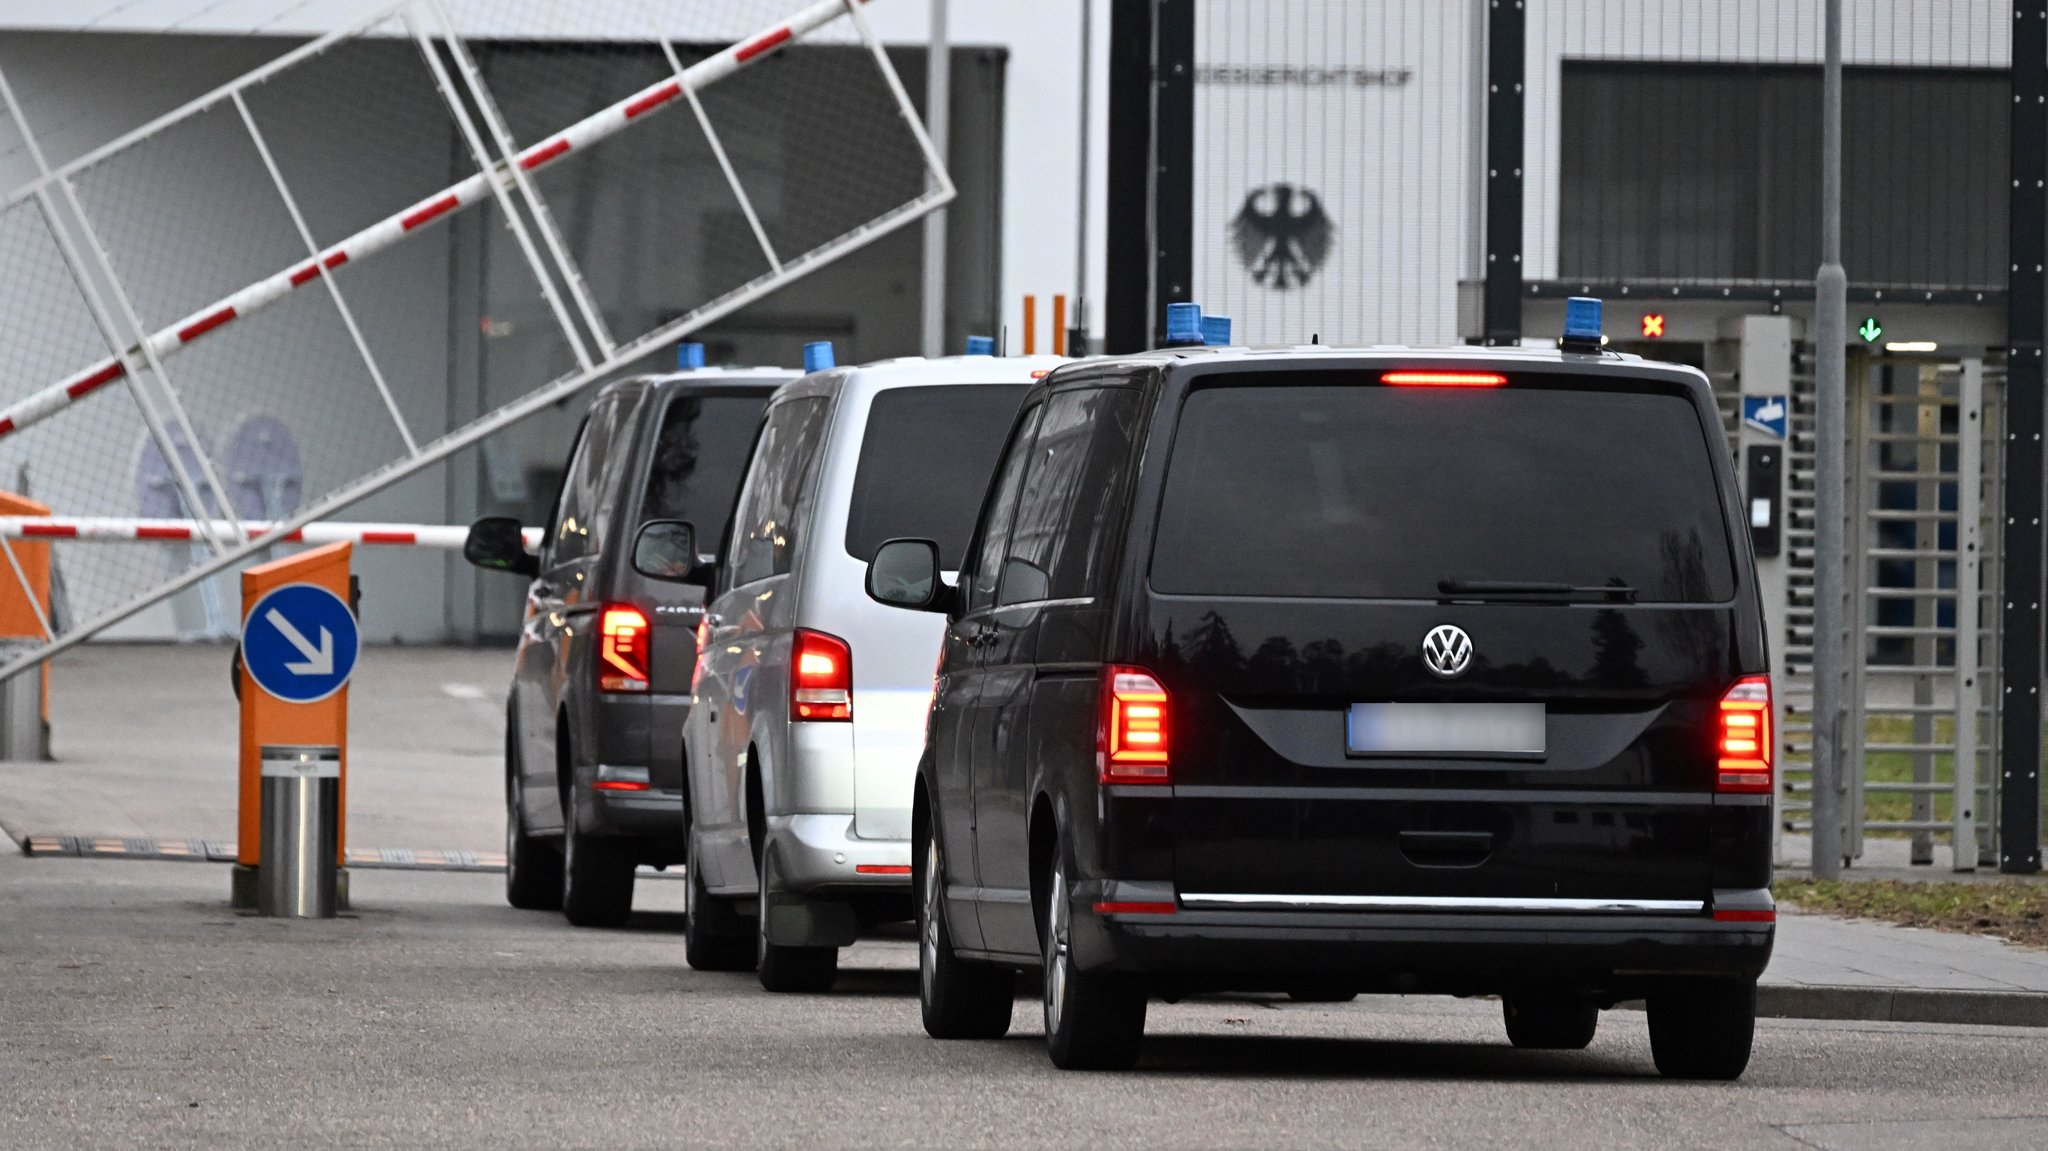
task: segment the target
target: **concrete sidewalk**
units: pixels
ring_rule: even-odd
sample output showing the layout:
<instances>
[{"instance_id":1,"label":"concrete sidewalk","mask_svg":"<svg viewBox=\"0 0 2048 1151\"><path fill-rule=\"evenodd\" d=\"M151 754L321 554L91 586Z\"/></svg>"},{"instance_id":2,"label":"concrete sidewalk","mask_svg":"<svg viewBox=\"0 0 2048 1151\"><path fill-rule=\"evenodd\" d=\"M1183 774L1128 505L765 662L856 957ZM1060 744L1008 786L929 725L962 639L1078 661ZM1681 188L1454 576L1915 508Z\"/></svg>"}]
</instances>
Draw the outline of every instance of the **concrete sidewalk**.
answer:
<instances>
[{"instance_id":1,"label":"concrete sidewalk","mask_svg":"<svg viewBox=\"0 0 2048 1151\"><path fill-rule=\"evenodd\" d=\"M231 692L226 645L156 645L86 645L57 657L51 673L52 763L0 762L0 826L19 843L32 834L230 841L235 838L239 712ZM506 649L366 647L350 685L349 843L370 847L495 852L503 850L503 710L513 657Z\"/></svg>"}]
</instances>

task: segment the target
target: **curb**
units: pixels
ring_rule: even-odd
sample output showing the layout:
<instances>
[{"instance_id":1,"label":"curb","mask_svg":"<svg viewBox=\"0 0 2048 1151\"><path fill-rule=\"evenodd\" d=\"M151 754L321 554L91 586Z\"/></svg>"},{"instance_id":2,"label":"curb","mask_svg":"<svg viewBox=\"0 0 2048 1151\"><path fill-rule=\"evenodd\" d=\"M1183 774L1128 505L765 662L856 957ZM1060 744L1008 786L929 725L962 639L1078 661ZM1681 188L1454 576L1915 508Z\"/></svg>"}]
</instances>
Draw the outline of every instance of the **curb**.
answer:
<instances>
[{"instance_id":1,"label":"curb","mask_svg":"<svg viewBox=\"0 0 2048 1151\"><path fill-rule=\"evenodd\" d=\"M1758 987L1758 1011L1759 1017L2029 1027L2048 1027L2048 993L2020 991L1801 985L1776 985L1765 983Z\"/></svg>"}]
</instances>

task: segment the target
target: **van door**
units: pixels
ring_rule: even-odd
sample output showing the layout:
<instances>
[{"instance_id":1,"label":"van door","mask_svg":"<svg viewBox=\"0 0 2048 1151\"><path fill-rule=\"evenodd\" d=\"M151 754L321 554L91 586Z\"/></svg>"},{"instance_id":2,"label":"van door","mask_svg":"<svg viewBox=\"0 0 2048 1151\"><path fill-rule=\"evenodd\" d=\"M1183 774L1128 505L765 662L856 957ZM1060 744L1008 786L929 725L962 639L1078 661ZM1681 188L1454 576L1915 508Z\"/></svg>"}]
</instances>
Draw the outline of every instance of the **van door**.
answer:
<instances>
[{"instance_id":1,"label":"van door","mask_svg":"<svg viewBox=\"0 0 2048 1151\"><path fill-rule=\"evenodd\" d=\"M787 582L798 543L794 511L825 423L829 402L823 397L802 397L773 406L764 422L735 511L720 573L721 592L710 604L696 686L703 722L702 751L712 762L692 764L692 819L707 854L715 853L716 881L731 889L754 884L747 830L745 771L748 756L762 732L755 721L762 692L787 685L757 682L757 673L779 637L786 651L790 616L788 598L774 593ZM770 707L769 714L779 718L783 709Z\"/></svg>"},{"instance_id":2,"label":"van door","mask_svg":"<svg viewBox=\"0 0 2048 1151\"><path fill-rule=\"evenodd\" d=\"M1089 388L1058 392L1046 401L1005 549L994 611L987 616L980 730L975 744L974 795L977 846L986 898L982 929L990 951L1033 955L1037 950L1037 930L1030 901L1029 816L1035 783L1032 739L1033 701L1041 679L1095 681L1100 651L1041 635L1046 619L1074 622L1092 605L1105 564L1109 521L1122 518L1122 480L1141 393L1129 388Z\"/></svg>"},{"instance_id":3,"label":"van door","mask_svg":"<svg viewBox=\"0 0 2048 1151\"><path fill-rule=\"evenodd\" d=\"M1735 542L1732 474L1702 386L1534 375L1493 387L1395 387L1374 372L1205 377L1181 406L1149 561L1149 658L1169 692L1177 887L1183 895L1368 896L1696 903L1709 897L1719 700L1747 672L1762 672L1761 625L1745 550Z\"/></svg>"}]
</instances>

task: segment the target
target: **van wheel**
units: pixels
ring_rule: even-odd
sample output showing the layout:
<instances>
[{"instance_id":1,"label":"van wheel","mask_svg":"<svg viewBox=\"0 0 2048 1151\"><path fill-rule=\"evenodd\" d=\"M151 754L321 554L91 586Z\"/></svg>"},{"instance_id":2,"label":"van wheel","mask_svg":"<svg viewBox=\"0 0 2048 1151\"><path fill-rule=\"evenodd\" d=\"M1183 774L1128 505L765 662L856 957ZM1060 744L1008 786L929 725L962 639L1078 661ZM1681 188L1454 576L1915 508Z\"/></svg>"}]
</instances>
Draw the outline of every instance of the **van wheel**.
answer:
<instances>
[{"instance_id":1,"label":"van wheel","mask_svg":"<svg viewBox=\"0 0 2048 1151\"><path fill-rule=\"evenodd\" d=\"M1756 985L1754 980L1699 980L1650 996L1647 1001L1648 1024L1653 1058L1658 1071L1667 1078L1731 1080L1738 1078L1746 1067L1752 1049L1756 1014Z\"/></svg>"},{"instance_id":2,"label":"van wheel","mask_svg":"<svg viewBox=\"0 0 2048 1151\"><path fill-rule=\"evenodd\" d=\"M570 810L566 813L563 851L562 908L569 923L581 927L616 927L625 923L631 912L635 863L619 844L579 833L578 809L584 801L573 783L570 788Z\"/></svg>"},{"instance_id":3,"label":"van wheel","mask_svg":"<svg viewBox=\"0 0 2048 1151\"><path fill-rule=\"evenodd\" d=\"M915 868L918 893L917 926L920 945L920 996L922 1020L928 1035L940 1039L996 1039L1006 1034L1010 1026L1015 994L1015 972L1008 968L959 959L952 948L943 895L943 870L937 835L927 833Z\"/></svg>"},{"instance_id":4,"label":"van wheel","mask_svg":"<svg viewBox=\"0 0 2048 1151\"><path fill-rule=\"evenodd\" d=\"M838 949L834 947L785 946L771 943L768 938L772 865L768 853L763 849L761 861L756 870L759 877L756 939L758 976L763 989L772 992L817 993L828 992L836 981Z\"/></svg>"},{"instance_id":5,"label":"van wheel","mask_svg":"<svg viewBox=\"0 0 2048 1151\"><path fill-rule=\"evenodd\" d=\"M686 847L685 875L686 883L685 953L688 964L694 969L702 971L743 971L752 969L756 958L745 919L739 914L732 901L711 895L705 887L699 863L700 851L692 820L686 815L685 841Z\"/></svg>"},{"instance_id":6,"label":"van wheel","mask_svg":"<svg viewBox=\"0 0 2048 1151\"><path fill-rule=\"evenodd\" d=\"M516 730L507 730L506 900L512 907L525 910L557 910L563 905L563 865L561 855L553 844L529 835L524 824L523 781L516 743Z\"/></svg>"},{"instance_id":7,"label":"van wheel","mask_svg":"<svg viewBox=\"0 0 2048 1151\"><path fill-rule=\"evenodd\" d=\"M1588 1046L1596 1033L1599 1012L1594 1006L1568 997L1552 995L1511 995L1503 997L1503 1014L1508 1037L1514 1048L1535 1050L1580 1050Z\"/></svg>"},{"instance_id":8,"label":"van wheel","mask_svg":"<svg viewBox=\"0 0 2048 1151\"><path fill-rule=\"evenodd\" d=\"M1048 1051L1055 1066L1069 1070L1124 1070L1135 1064L1142 1044L1147 1008L1147 996L1126 975L1104 972L1081 972L1075 968L1071 952L1071 916L1064 847L1053 860L1042 932L1044 953L1043 1004Z\"/></svg>"}]
</instances>

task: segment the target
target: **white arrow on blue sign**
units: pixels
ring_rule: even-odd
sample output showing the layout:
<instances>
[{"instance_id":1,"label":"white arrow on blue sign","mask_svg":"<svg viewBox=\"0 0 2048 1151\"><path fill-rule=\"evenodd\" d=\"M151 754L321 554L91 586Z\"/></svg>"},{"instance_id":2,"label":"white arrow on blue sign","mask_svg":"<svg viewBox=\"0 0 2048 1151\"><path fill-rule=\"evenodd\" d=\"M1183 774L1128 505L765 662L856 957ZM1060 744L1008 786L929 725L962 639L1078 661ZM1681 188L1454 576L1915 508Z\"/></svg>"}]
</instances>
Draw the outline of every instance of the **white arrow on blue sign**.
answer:
<instances>
[{"instance_id":1,"label":"white arrow on blue sign","mask_svg":"<svg viewBox=\"0 0 2048 1151\"><path fill-rule=\"evenodd\" d=\"M242 641L242 661L259 688L286 702L309 703L329 697L347 683L359 653L359 630L347 603L328 589L312 584L288 584L264 594L251 609L245 623Z\"/></svg>"}]
</instances>

